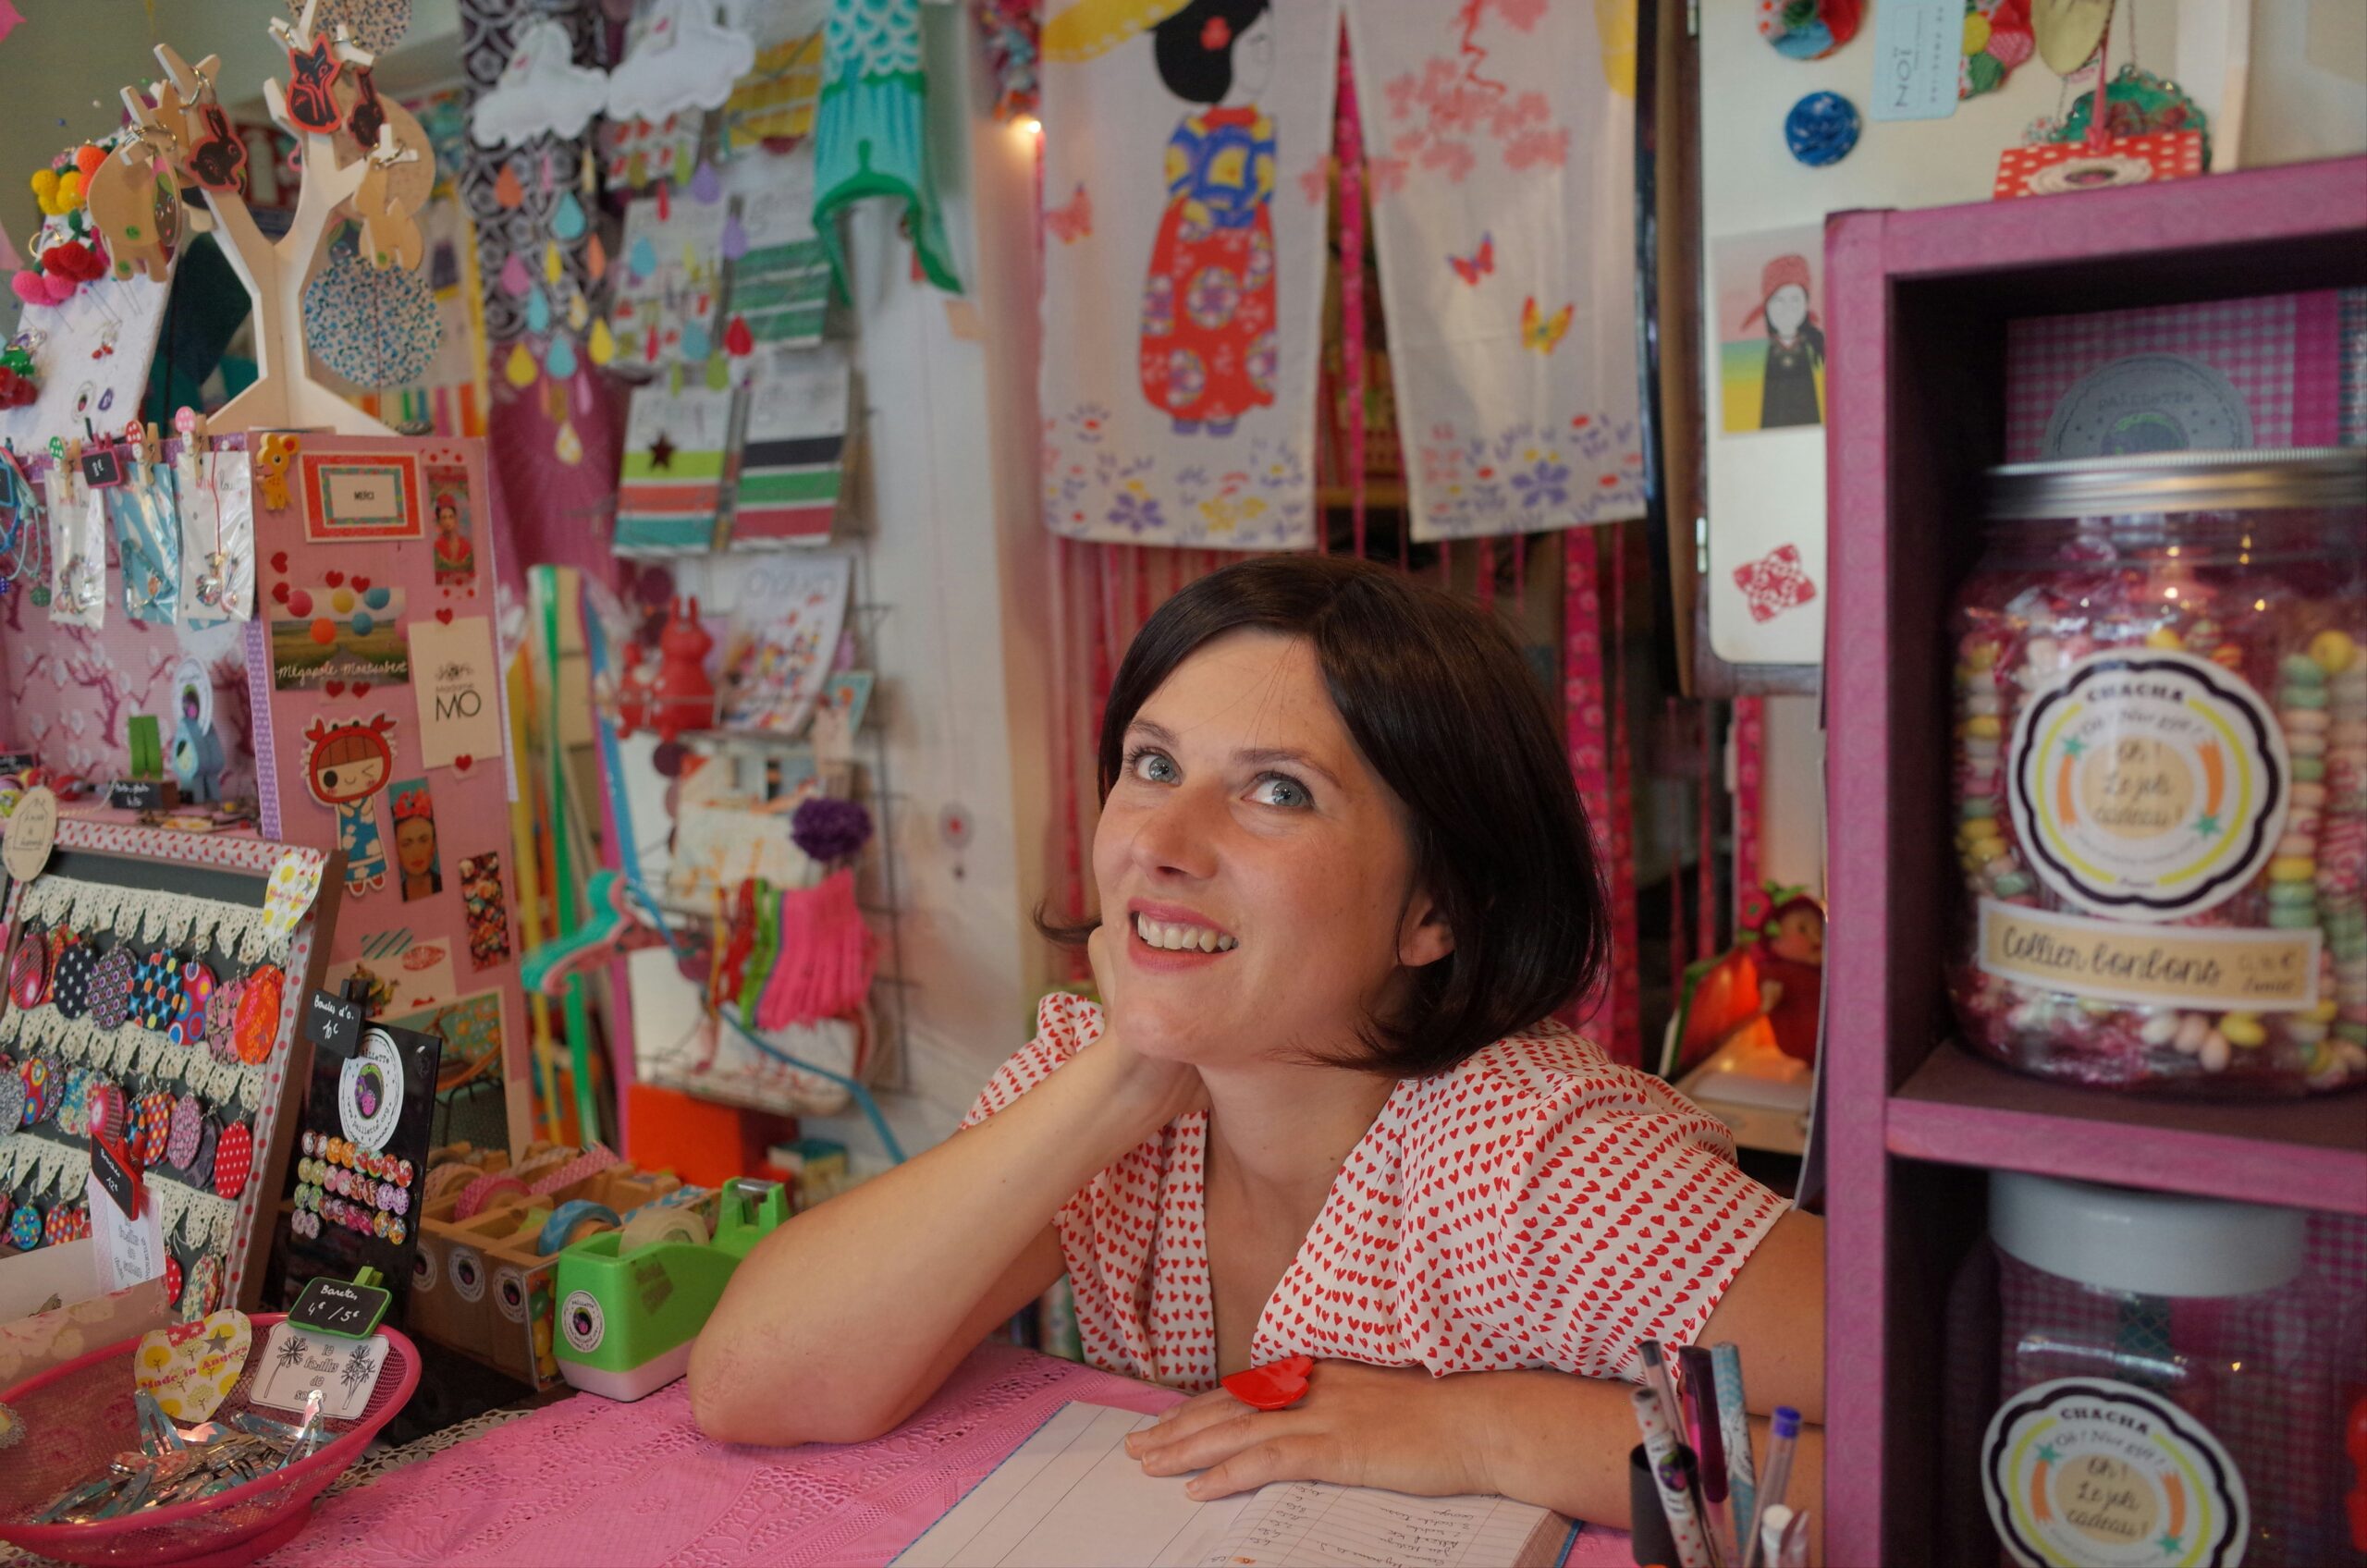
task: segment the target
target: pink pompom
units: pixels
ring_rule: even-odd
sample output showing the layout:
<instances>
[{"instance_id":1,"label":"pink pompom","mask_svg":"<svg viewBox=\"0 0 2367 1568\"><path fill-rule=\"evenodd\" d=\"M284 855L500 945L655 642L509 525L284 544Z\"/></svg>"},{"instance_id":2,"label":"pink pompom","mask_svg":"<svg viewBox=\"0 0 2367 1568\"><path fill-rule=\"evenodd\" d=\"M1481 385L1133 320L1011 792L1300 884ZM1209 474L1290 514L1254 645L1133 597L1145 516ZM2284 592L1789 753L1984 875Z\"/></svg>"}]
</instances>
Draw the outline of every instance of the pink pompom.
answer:
<instances>
[{"instance_id":1,"label":"pink pompom","mask_svg":"<svg viewBox=\"0 0 2367 1568\"><path fill-rule=\"evenodd\" d=\"M12 291L18 300L29 304L42 304L49 301L44 287L43 275L29 268L12 274L10 285Z\"/></svg>"},{"instance_id":2,"label":"pink pompom","mask_svg":"<svg viewBox=\"0 0 2367 1568\"><path fill-rule=\"evenodd\" d=\"M42 276L42 286L49 303L62 303L72 297L80 286L80 281L50 272Z\"/></svg>"}]
</instances>

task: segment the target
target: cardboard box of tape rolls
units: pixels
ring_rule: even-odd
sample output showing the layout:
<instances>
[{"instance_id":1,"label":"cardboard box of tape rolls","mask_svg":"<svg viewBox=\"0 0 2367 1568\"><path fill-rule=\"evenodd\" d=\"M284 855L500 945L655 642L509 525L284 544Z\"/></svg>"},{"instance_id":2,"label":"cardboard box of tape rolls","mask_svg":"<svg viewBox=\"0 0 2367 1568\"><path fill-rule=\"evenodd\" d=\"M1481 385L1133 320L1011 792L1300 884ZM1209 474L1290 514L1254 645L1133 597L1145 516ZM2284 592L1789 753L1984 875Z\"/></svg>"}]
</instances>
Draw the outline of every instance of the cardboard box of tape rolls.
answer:
<instances>
[{"instance_id":1,"label":"cardboard box of tape rolls","mask_svg":"<svg viewBox=\"0 0 2367 1568\"><path fill-rule=\"evenodd\" d=\"M644 1172L597 1146L583 1149L535 1145L513 1164L501 1151L448 1150L431 1158L409 1307L409 1329L540 1390L559 1377L550 1348L555 1318L551 1287L558 1251L569 1243L620 1225L643 1209L712 1209L712 1194L686 1187L670 1172ZM711 1229L711 1210L700 1218Z\"/></svg>"}]
</instances>

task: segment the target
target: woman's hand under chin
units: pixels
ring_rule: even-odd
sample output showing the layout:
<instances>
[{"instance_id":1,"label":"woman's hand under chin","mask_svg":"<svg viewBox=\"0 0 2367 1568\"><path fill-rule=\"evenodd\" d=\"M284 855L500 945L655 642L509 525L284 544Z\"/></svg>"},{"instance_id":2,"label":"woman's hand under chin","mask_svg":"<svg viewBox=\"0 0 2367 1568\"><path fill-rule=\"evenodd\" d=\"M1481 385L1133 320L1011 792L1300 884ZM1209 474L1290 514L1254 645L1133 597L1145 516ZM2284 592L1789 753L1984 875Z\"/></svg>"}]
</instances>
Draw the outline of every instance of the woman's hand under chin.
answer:
<instances>
[{"instance_id":1,"label":"woman's hand under chin","mask_svg":"<svg viewBox=\"0 0 2367 1568\"><path fill-rule=\"evenodd\" d=\"M1102 1070L1115 1074L1114 1095L1143 1105L1147 1114L1157 1112L1152 1126L1161 1126L1190 1111L1205 1109L1208 1099L1198 1070L1188 1063L1145 1055L1128 1044L1126 1007L1122 998L1125 960L1118 945L1127 939L1122 929L1105 923L1092 933L1087 948L1103 1018L1103 1030L1097 1046L1080 1060L1098 1059Z\"/></svg>"},{"instance_id":2,"label":"woman's hand under chin","mask_svg":"<svg viewBox=\"0 0 2367 1568\"><path fill-rule=\"evenodd\" d=\"M1155 1426L1130 1436L1125 1446L1148 1475L1162 1476L1202 1470L1185 1488L1189 1496L1205 1501L1280 1481L1312 1480L1381 1488L1412 1495L1448 1496L1495 1491L1485 1470L1483 1434L1471 1430L1473 1407L1461 1378L1438 1378L1420 1366L1382 1368L1357 1362L1318 1361L1306 1395L1281 1412L1259 1412L1220 1388L1169 1409Z\"/></svg>"}]
</instances>

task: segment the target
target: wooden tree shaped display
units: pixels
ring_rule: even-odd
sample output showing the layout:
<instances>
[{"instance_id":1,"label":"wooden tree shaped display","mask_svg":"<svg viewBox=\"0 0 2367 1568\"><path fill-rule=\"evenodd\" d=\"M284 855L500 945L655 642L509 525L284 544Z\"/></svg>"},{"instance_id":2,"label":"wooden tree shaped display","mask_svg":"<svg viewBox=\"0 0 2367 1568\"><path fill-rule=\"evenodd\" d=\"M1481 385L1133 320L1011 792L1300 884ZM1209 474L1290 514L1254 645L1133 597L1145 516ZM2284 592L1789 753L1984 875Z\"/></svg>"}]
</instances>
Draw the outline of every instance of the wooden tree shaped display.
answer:
<instances>
[{"instance_id":1,"label":"wooden tree shaped display","mask_svg":"<svg viewBox=\"0 0 2367 1568\"><path fill-rule=\"evenodd\" d=\"M265 80L263 95L272 119L300 140L301 181L291 224L276 241L264 233L248 207L244 145L215 96L216 55L190 64L167 44L154 49L166 75L143 95L129 86L121 93L138 133L114 154L132 172L159 168L182 203L201 195L212 225L191 213L188 227L212 227L252 301L258 379L208 420L215 432L319 428L344 435L394 434L312 375L304 323L304 290L335 224L350 218L362 225L362 256L374 267L416 267L423 252L413 215L433 186L434 156L425 136L410 114L380 99L370 79L374 55L353 43L342 25L331 35L314 30L320 0L306 0L296 24L274 18L268 27L288 55L288 80ZM343 130L359 155L344 157L338 131Z\"/></svg>"}]
</instances>

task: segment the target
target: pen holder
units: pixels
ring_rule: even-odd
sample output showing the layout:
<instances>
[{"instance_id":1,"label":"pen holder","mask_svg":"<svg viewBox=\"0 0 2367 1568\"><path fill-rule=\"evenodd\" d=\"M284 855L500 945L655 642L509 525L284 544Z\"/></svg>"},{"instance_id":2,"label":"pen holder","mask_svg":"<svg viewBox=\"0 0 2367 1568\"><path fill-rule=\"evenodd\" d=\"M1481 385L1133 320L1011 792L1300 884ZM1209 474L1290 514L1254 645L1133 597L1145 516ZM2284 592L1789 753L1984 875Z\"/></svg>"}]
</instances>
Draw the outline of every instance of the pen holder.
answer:
<instances>
[{"instance_id":1,"label":"pen holder","mask_svg":"<svg viewBox=\"0 0 2367 1568\"><path fill-rule=\"evenodd\" d=\"M1631 1547L1633 1561L1640 1568L1661 1565L1674 1568L1681 1561L1661 1499L1659 1488L1645 1447L1639 1443L1630 1450ZM1692 1449L1680 1443L1675 1452L1689 1486L1693 1484L1697 1464Z\"/></svg>"}]
</instances>

